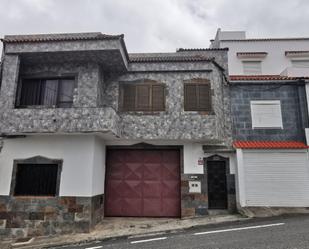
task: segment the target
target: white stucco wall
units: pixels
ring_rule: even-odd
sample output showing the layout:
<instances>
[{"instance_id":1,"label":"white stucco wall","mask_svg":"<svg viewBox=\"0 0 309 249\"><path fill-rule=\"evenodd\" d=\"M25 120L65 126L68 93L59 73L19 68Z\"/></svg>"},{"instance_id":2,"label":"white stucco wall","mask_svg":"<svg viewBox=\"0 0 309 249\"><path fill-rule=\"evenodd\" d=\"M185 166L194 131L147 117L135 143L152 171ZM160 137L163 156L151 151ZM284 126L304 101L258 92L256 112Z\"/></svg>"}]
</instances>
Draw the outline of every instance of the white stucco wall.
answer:
<instances>
[{"instance_id":1,"label":"white stucco wall","mask_svg":"<svg viewBox=\"0 0 309 249\"><path fill-rule=\"evenodd\" d=\"M252 41L254 42L246 41L239 41L235 42L223 41L220 42L220 48L229 47L228 55L228 59L229 75L243 75L243 69L242 60L237 57L236 52L267 52L268 54L262 61L262 74L279 74L284 71L288 67L292 67L291 58L285 56L285 51L305 50L308 51L309 49L309 41L303 40L291 40L287 41ZM292 59L303 59L300 57L296 57ZM249 60L261 60L253 58ZM309 75L309 71L307 69L307 76ZM308 57L305 59L309 59Z\"/></svg>"},{"instance_id":2,"label":"white stucco wall","mask_svg":"<svg viewBox=\"0 0 309 249\"><path fill-rule=\"evenodd\" d=\"M47 136L29 136L25 138L9 139L5 139L3 148L0 154L0 174L1 178L0 185L0 195L9 195L12 174L13 162L14 159L24 159L40 155L41 156L56 159L62 159L63 163L60 186L60 196L92 196L96 194L100 194L104 192L105 164L105 152L103 142L94 136L87 135Z\"/></svg>"},{"instance_id":3,"label":"white stucco wall","mask_svg":"<svg viewBox=\"0 0 309 249\"><path fill-rule=\"evenodd\" d=\"M198 165L198 160L212 156L215 154L229 159L230 166L230 170L231 174L235 174L236 168L236 157L235 153L204 153L202 146L202 144L196 144L192 143L194 144L184 144L184 173L187 174L204 174L204 169L203 165Z\"/></svg>"},{"instance_id":4,"label":"white stucco wall","mask_svg":"<svg viewBox=\"0 0 309 249\"><path fill-rule=\"evenodd\" d=\"M60 186L60 196L92 196L104 193L105 177L105 169L106 145L127 145L137 143L134 141L112 141L106 142L102 139L93 135L65 135L61 136L49 135L38 135L34 136L29 136L25 138L5 139L3 149L0 155L0 174L1 178L0 185L0 195L9 195L12 173L14 159L25 159L36 156L41 156L56 159L63 159L63 164ZM184 174L204 174L204 165L197 163L205 157L213 156L213 153L205 154L202 147L203 143L182 143L174 141L173 143L165 141L156 141L155 145L183 145L183 152ZM218 155L225 157L230 158L230 170L233 175L235 172L235 155L232 153L218 153Z\"/></svg>"},{"instance_id":5,"label":"white stucco wall","mask_svg":"<svg viewBox=\"0 0 309 249\"><path fill-rule=\"evenodd\" d=\"M198 165L198 161L199 159L203 159L204 155L203 149L201 144L197 144L191 143L193 144L184 144L183 154L184 168L184 173L187 174L204 174L203 165Z\"/></svg>"},{"instance_id":6,"label":"white stucco wall","mask_svg":"<svg viewBox=\"0 0 309 249\"><path fill-rule=\"evenodd\" d=\"M244 171L243 156L243 152L241 149L237 149L236 152L237 163L236 166L235 182L236 184L236 198L237 204L240 208L241 207L245 206L245 186Z\"/></svg>"},{"instance_id":7,"label":"white stucco wall","mask_svg":"<svg viewBox=\"0 0 309 249\"><path fill-rule=\"evenodd\" d=\"M105 181L105 171L106 167L105 166L106 150L105 146L104 141L99 138L95 137L94 144L94 158L93 162L92 183L92 196L104 193Z\"/></svg>"},{"instance_id":8,"label":"white stucco wall","mask_svg":"<svg viewBox=\"0 0 309 249\"><path fill-rule=\"evenodd\" d=\"M199 159L203 159L204 155L204 154L201 143L185 143L182 141L158 141L160 140L152 141L139 141L127 140L123 141L119 140L116 140L112 141L106 141L106 145L122 145L126 146L127 145L131 145L143 142L158 146L168 146L172 145L177 146L183 146L183 153L184 173L187 174L204 174L203 165L198 165L198 161Z\"/></svg>"},{"instance_id":9,"label":"white stucco wall","mask_svg":"<svg viewBox=\"0 0 309 249\"><path fill-rule=\"evenodd\" d=\"M106 141L106 145L131 145L143 142L155 145L161 146L172 145L179 146L183 146L183 152L184 174L204 174L204 169L203 165L199 165L198 162L199 160L203 160L203 158L211 156L217 154L223 157L230 158L230 169L232 174L234 174L236 166L235 167L236 162L236 158L235 153L210 153L205 154L203 150L203 143L195 142L197 143L191 143L180 141L158 141L160 140L152 141L139 141L127 140L123 141L119 140L112 141Z\"/></svg>"}]
</instances>

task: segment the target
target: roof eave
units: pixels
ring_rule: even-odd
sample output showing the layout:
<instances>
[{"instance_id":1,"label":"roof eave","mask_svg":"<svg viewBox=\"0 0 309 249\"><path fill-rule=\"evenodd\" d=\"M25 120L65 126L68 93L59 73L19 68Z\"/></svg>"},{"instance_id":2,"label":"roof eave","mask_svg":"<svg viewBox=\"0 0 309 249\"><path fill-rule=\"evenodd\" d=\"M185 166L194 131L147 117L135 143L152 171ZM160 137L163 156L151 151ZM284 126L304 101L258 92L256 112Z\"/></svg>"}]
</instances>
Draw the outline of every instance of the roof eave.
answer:
<instances>
[{"instance_id":1,"label":"roof eave","mask_svg":"<svg viewBox=\"0 0 309 249\"><path fill-rule=\"evenodd\" d=\"M303 83L305 82L301 82L298 78L297 80L229 80L229 83L234 84L240 84L244 83L242 84L249 83L288 83L286 82L291 83L295 82L298 83Z\"/></svg>"}]
</instances>

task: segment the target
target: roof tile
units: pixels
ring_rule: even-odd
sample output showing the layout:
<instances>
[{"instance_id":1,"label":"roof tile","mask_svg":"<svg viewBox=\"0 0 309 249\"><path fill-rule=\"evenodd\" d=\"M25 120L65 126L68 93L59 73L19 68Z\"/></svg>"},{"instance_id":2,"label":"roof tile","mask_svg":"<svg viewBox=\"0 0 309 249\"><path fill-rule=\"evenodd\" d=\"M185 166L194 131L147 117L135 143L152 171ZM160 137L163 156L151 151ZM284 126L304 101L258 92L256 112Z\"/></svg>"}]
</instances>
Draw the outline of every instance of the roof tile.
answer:
<instances>
[{"instance_id":1,"label":"roof tile","mask_svg":"<svg viewBox=\"0 0 309 249\"><path fill-rule=\"evenodd\" d=\"M284 38L257 38L239 39L224 39L220 41L223 42L251 42L268 41L295 41L301 40L299 41L305 40L309 40L309 37L288 37Z\"/></svg>"},{"instance_id":2,"label":"roof tile","mask_svg":"<svg viewBox=\"0 0 309 249\"><path fill-rule=\"evenodd\" d=\"M231 75L229 77L231 82L232 81L269 81L288 80L292 80L305 79L309 79L309 77L293 77L277 75Z\"/></svg>"},{"instance_id":3,"label":"roof tile","mask_svg":"<svg viewBox=\"0 0 309 249\"><path fill-rule=\"evenodd\" d=\"M90 33L73 33L51 34L44 34L22 35L8 35L1 39L4 43L14 43L33 42L43 42L64 41L86 40L107 40L123 38L123 35L110 35L104 34L100 32L92 32Z\"/></svg>"},{"instance_id":4,"label":"roof tile","mask_svg":"<svg viewBox=\"0 0 309 249\"><path fill-rule=\"evenodd\" d=\"M159 62L188 62L207 61L212 61L215 59L207 57L198 55L194 55L196 56L146 56L148 57L143 56L137 57L139 56L130 56L130 62L136 63L140 63Z\"/></svg>"},{"instance_id":5,"label":"roof tile","mask_svg":"<svg viewBox=\"0 0 309 249\"><path fill-rule=\"evenodd\" d=\"M302 54L308 54L309 52L308 50L304 50L302 51L285 51L285 55Z\"/></svg>"},{"instance_id":6,"label":"roof tile","mask_svg":"<svg viewBox=\"0 0 309 249\"><path fill-rule=\"evenodd\" d=\"M215 51L220 50L218 51L222 50L226 51L230 49L227 47L224 48L181 48L177 49L176 53L177 52L187 52L202 51Z\"/></svg>"},{"instance_id":7,"label":"roof tile","mask_svg":"<svg viewBox=\"0 0 309 249\"><path fill-rule=\"evenodd\" d=\"M308 146L302 142L292 141L235 141L234 140L233 145L235 148L248 149L305 149L309 148L309 146Z\"/></svg>"}]
</instances>

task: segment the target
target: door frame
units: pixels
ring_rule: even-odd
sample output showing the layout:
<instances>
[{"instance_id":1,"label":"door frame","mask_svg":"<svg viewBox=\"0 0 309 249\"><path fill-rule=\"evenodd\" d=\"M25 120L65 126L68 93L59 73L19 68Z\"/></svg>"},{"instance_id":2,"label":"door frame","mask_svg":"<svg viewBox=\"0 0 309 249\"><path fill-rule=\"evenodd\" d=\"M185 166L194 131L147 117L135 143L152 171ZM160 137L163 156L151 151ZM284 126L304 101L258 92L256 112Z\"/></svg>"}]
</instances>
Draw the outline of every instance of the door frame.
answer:
<instances>
[{"instance_id":1,"label":"door frame","mask_svg":"<svg viewBox=\"0 0 309 249\"><path fill-rule=\"evenodd\" d=\"M220 161L225 163L225 172L226 190L226 208L222 209L223 210L228 210L229 208L229 187L228 176L230 173L229 158L223 157L219 155L215 154L217 155L213 155L206 158L204 158L204 171L206 175L207 181L207 194L209 199L209 185L208 176L209 178L208 171L208 167L207 163L210 161ZM210 208L209 203L210 205L210 201L208 198L208 209L219 209L217 208Z\"/></svg>"}]
</instances>

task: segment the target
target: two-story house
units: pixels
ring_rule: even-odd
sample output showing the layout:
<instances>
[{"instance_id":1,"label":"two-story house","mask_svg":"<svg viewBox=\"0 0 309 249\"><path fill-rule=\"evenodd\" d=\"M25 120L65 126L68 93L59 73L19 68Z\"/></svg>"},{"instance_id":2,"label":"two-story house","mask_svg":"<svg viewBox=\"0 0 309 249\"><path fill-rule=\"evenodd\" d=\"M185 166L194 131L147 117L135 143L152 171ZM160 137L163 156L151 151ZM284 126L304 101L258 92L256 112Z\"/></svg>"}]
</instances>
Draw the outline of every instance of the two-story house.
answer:
<instances>
[{"instance_id":1,"label":"two-story house","mask_svg":"<svg viewBox=\"0 0 309 249\"><path fill-rule=\"evenodd\" d=\"M4 37L1 90L0 95L0 132L2 139L0 158L0 234L7 236L25 236L88 231L105 216L138 217L188 217L211 214L212 209L225 209L232 212L235 208L235 155L232 151L232 129L230 119L230 104L227 79L227 49L208 49L201 51L180 51L175 53L129 54L126 49L123 35L107 35L100 33L82 33L78 34L22 35Z\"/></svg>"},{"instance_id":2,"label":"two-story house","mask_svg":"<svg viewBox=\"0 0 309 249\"><path fill-rule=\"evenodd\" d=\"M222 31L218 29L215 39L211 41L211 48L217 48L228 47L229 78L233 126L233 138L237 156L237 203L245 210L259 213L259 207L309 207L309 171L308 150L305 133L308 127L308 114L309 58L308 54L309 48L309 38L246 38L246 33L242 31Z\"/></svg>"}]
</instances>

